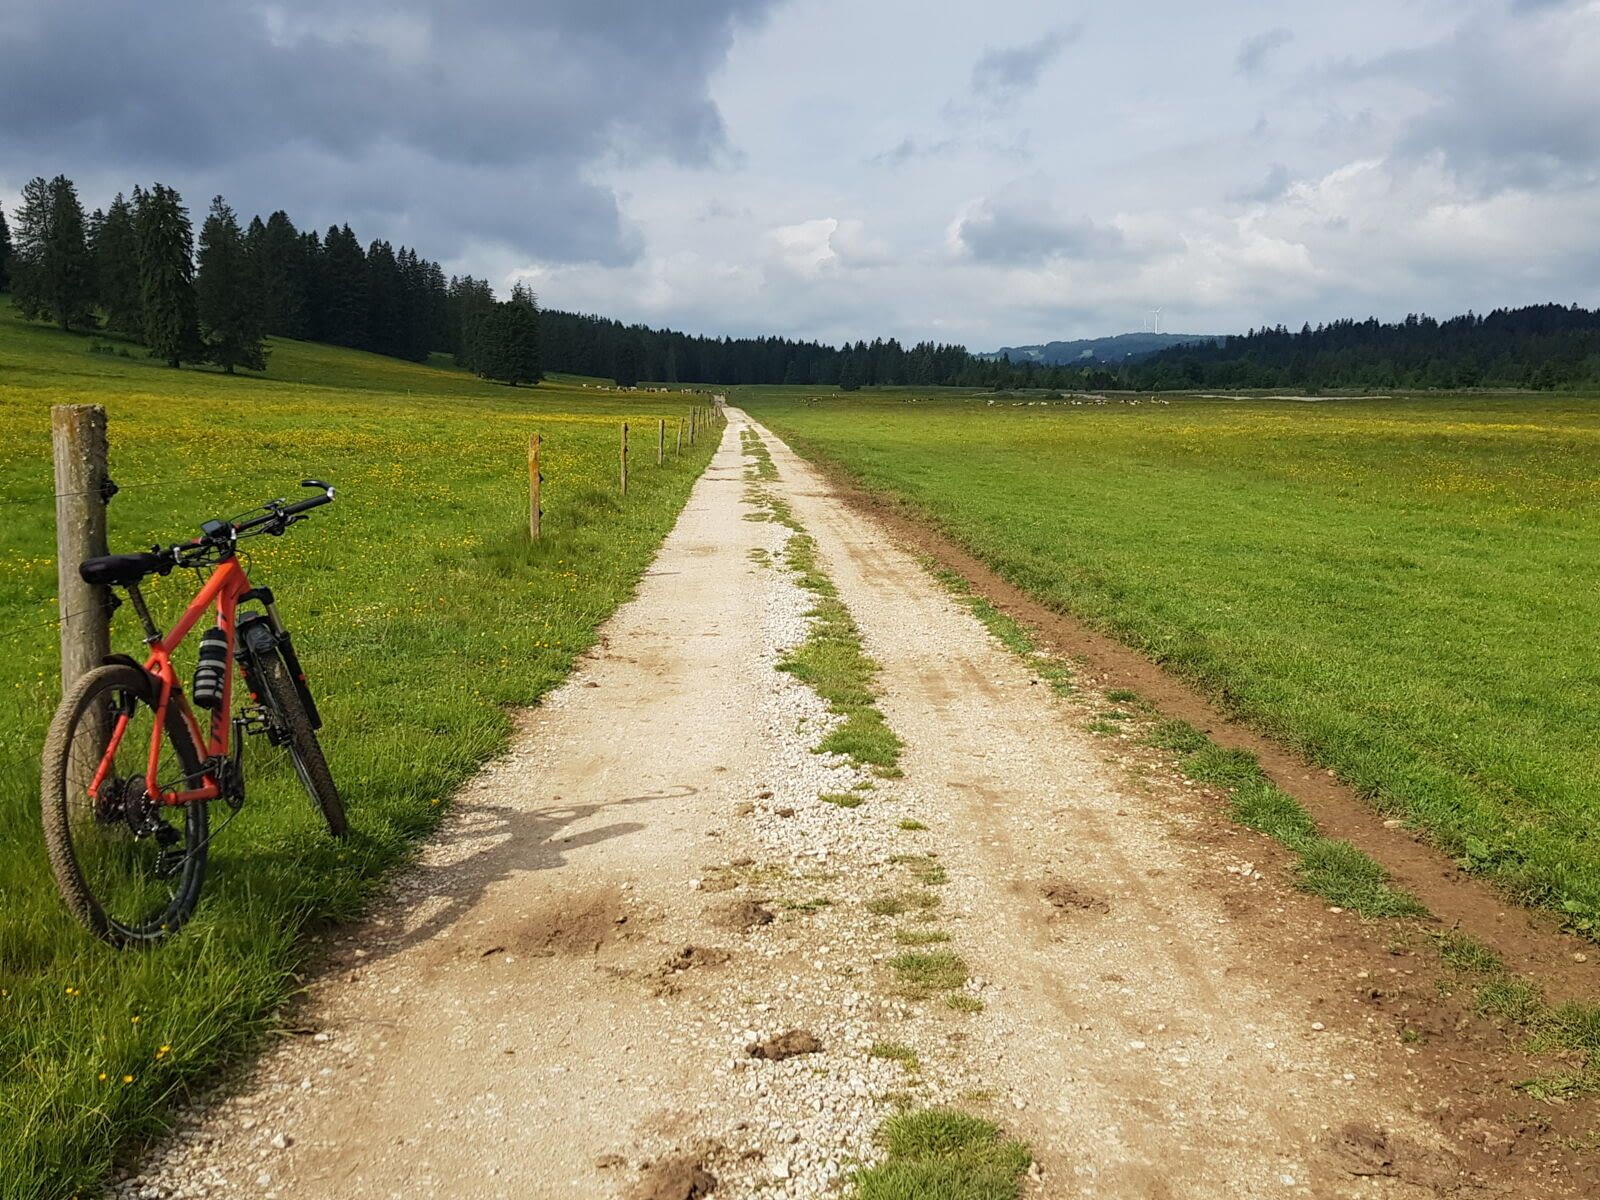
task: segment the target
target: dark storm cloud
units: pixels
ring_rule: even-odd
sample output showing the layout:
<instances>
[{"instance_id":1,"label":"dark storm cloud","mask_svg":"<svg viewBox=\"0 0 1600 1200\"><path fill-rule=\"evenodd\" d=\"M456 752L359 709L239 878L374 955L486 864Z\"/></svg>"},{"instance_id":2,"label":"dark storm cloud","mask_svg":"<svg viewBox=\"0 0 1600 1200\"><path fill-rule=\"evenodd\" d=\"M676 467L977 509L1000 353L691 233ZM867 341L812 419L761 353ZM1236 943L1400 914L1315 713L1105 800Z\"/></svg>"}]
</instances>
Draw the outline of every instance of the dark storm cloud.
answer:
<instances>
[{"instance_id":1,"label":"dark storm cloud","mask_svg":"<svg viewBox=\"0 0 1600 1200\"><path fill-rule=\"evenodd\" d=\"M1272 53L1293 41L1293 33L1288 29L1279 27L1267 30L1247 38L1241 44L1235 59L1235 66L1238 73L1248 76L1260 75Z\"/></svg>"},{"instance_id":2,"label":"dark storm cloud","mask_svg":"<svg viewBox=\"0 0 1600 1200\"><path fill-rule=\"evenodd\" d=\"M973 67L970 84L971 93L980 102L991 107L1003 107L1035 87L1043 71L1057 59L1066 47L1080 38L1083 31L1081 23L1066 28L1051 31L1031 42L1018 46L986 49Z\"/></svg>"},{"instance_id":3,"label":"dark storm cloud","mask_svg":"<svg viewBox=\"0 0 1600 1200\"><path fill-rule=\"evenodd\" d=\"M974 260L1007 266L1038 264L1055 259L1096 259L1118 254L1123 248L1122 234L1114 228L1098 225L1088 219L1072 219L1061 216L1050 201L1048 183L1042 179L1022 180L979 204L961 220L957 231L959 242Z\"/></svg>"},{"instance_id":4,"label":"dark storm cloud","mask_svg":"<svg viewBox=\"0 0 1600 1200\"><path fill-rule=\"evenodd\" d=\"M1600 120L1596 119L1594 74L1600 69L1600 11L1589 4L1526 1L1510 6L1511 19L1484 19L1468 22L1432 46L1389 54L1350 68L1346 78L1422 91L1425 103L1402 124L1395 149L1408 160L1439 155L1479 191L1492 192L1507 187L1546 187L1588 182L1600 171Z\"/></svg>"},{"instance_id":5,"label":"dark storm cloud","mask_svg":"<svg viewBox=\"0 0 1600 1200\"><path fill-rule=\"evenodd\" d=\"M223 0L170 0L133 6L100 0L8 0L0 27L0 176L13 184L34 173L113 174L119 167L129 183L152 178L201 182L234 195L242 181L241 205L308 207L325 219L389 214L414 227L425 254L449 255L440 242L492 242L556 260L626 261L637 249L611 192L584 177L597 161L661 156L680 163L707 164L727 149L723 122L707 91L706 76L724 59L737 19L758 17L774 0L682 0L668 5L612 0L469 0L444 9L414 0L251 3Z\"/></svg>"}]
</instances>

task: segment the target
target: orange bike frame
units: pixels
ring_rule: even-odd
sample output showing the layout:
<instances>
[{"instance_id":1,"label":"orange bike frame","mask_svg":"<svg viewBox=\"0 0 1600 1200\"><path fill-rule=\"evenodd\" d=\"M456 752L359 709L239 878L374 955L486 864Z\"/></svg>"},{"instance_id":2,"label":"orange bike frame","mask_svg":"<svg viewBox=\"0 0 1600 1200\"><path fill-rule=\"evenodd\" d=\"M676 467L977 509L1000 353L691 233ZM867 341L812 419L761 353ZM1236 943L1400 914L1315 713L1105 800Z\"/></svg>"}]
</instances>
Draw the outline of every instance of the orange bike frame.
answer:
<instances>
[{"instance_id":1,"label":"orange bike frame","mask_svg":"<svg viewBox=\"0 0 1600 1200\"><path fill-rule=\"evenodd\" d=\"M222 791L214 775L206 773L199 788L180 791L162 791L158 772L169 707L175 703L205 761L226 758L230 751L232 695L236 649L237 607L252 586L236 557L221 561L169 634L153 643L145 667L160 687L148 759L146 782L148 796L169 807L217 799ZM172 665L171 657L206 611L215 606L218 626L226 636L227 648L221 703L211 716L209 733L202 732ZM98 796L99 787L111 768L130 718L121 715L114 726L108 748L89 788L90 795Z\"/></svg>"}]
</instances>

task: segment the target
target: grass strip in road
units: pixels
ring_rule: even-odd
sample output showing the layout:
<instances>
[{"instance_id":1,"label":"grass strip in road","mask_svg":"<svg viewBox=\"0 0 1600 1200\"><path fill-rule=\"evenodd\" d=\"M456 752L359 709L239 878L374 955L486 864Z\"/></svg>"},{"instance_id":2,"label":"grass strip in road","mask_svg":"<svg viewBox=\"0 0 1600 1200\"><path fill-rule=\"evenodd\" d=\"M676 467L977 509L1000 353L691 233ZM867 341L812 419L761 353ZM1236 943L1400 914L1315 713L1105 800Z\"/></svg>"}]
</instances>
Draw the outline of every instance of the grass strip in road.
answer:
<instances>
[{"instance_id":1,"label":"grass strip in road","mask_svg":"<svg viewBox=\"0 0 1600 1200\"><path fill-rule=\"evenodd\" d=\"M969 973L966 961L959 955L950 950L932 951L906 951L889 959L888 964L904 994L920 999L936 993L960 988L966 981Z\"/></svg>"},{"instance_id":2,"label":"grass strip in road","mask_svg":"<svg viewBox=\"0 0 1600 1200\"><path fill-rule=\"evenodd\" d=\"M1512 974L1494 952L1466 935L1453 930L1438 937L1438 952L1456 980L1471 987L1475 1011L1523 1036L1529 1053L1556 1055L1564 1061L1560 1067L1520 1082L1518 1088L1536 1100L1559 1101L1600 1094L1600 1004L1571 1001L1558 1006L1550 1004L1537 984Z\"/></svg>"},{"instance_id":3,"label":"grass strip in road","mask_svg":"<svg viewBox=\"0 0 1600 1200\"><path fill-rule=\"evenodd\" d=\"M1188 778L1227 791L1233 816L1246 826L1272 837L1298 856L1297 883L1303 889L1368 918L1425 916L1426 910L1413 896L1390 885L1387 874L1376 861L1348 842L1324 837L1301 805L1267 778L1255 756L1247 751L1220 747L1186 721L1168 720L1157 723L1146 735L1147 744L1178 754L1178 767Z\"/></svg>"},{"instance_id":4,"label":"grass strip in road","mask_svg":"<svg viewBox=\"0 0 1600 1200\"><path fill-rule=\"evenodd\" d=\"M841 720L814 749L842 755L860 765L871 766L881 778L899 775L898 763L903 744L877 707L874 683L879 667L865 652L858 627L834 586L818 564L816 545L808 533L792 533L784 549L785 562L795 573L799 584L817 598L808 615L811 624L806 638L780 661L778 667L812 688Z\"/></svg>"},{"instance_id":5,"label":"grass strip in road","mask_svg":"<svg viewBox=\"0 0 1600 1200\"><path fill-rule=\"evenodd\" d=\"M878 1132L888 1155L882 1164L857 1172L853 1178L855 1200L1015 1200L1021 1194L1022 1180L1033 1160L1028 1145L1006 1136L995 1123L951 1109L936 1108L900 1114L888 1119Z\"/></svg>"},{"instance_id":6,"label":"grass strip in road","mask_svg":"<svg viewBox=\"0 0 1600 1200\"><path fill-rule=\"evenodd\" d=\"M787 653L777 668L796 677L826 702L832 714L843 719L814 748L817 752L843 755L858 766L870 766L879 777L892 778L899 776L898 760L904 743L890 728L876 704L875 681L879 668L864 651L859 628L818 561L816 542L800 525L787 502L760 484L779 479L766 443L752 429L741 430L742 451L754 461L746 466L747 500L769 519L792 530L783 550L783 561L795 575L797 584L817 597L807 616L810 623L806 639ZM823 797L842 807L857 807L860 798Z\"/></svg>"}]
</instances>

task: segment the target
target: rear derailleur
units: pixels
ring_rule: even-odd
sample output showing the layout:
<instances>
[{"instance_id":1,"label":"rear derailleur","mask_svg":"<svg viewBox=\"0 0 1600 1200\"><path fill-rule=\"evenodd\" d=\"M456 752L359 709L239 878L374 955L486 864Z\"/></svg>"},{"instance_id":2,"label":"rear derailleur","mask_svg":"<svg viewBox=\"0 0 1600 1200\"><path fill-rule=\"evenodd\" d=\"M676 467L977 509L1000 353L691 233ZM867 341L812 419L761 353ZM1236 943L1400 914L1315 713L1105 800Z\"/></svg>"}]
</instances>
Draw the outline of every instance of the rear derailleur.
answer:
<instances>
[{"instance_id":1,"label":"rear derailleur","mask_svg":"<svg viewBox=\"0 0 1600 1200\"><path fill-rule=\"evenodd\" d=\"M179 844L182 839L180 832L160 817L161 806L149 798L144 779L135 776L124 780L112 780L101 786L96 815L101 822L109 824L121 818L135 839L153 838L159 847L154 872L158 878L171 878L180 871L188 854Z\"/></svg>"}]
</instances>

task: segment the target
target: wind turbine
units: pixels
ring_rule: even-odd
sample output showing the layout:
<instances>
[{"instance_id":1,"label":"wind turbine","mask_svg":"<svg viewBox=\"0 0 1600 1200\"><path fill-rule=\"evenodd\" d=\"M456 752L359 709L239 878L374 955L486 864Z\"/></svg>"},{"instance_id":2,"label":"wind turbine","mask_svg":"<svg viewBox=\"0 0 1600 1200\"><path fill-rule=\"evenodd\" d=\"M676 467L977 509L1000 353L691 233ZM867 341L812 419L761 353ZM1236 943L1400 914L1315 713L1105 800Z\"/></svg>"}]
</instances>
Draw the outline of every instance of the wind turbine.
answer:
<instances>
[{"instance_id":1,"label":"wind turbine","mask_svg":"<svg viewBox=\"0 0 1600 1200\"><path fill-rule=\"evenodd\" d=\"M1162 311L1161 307L1150 310L1154 318L1154 332L1159 335L1160 331L1160 324Z\"/></svg>"}]
</instances>

